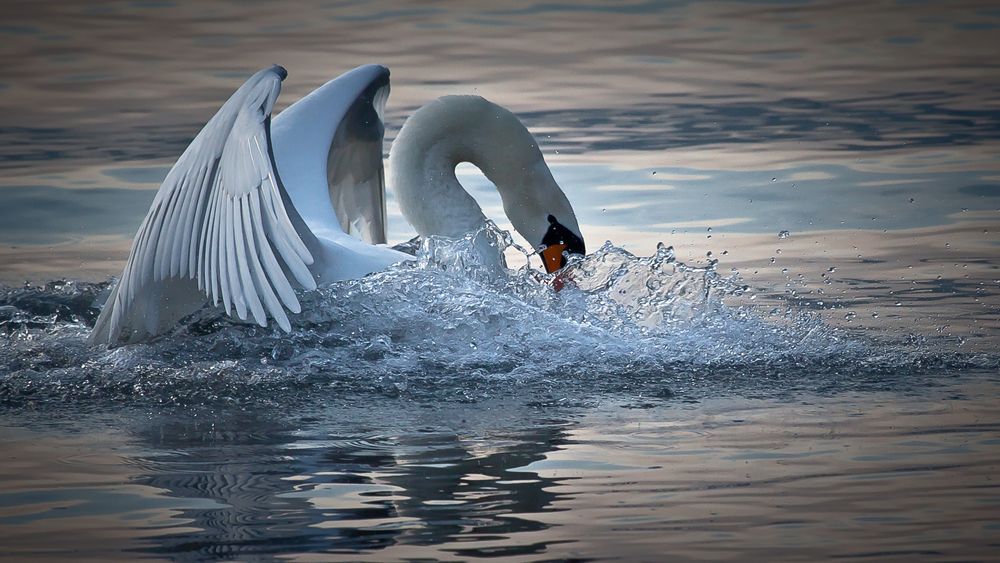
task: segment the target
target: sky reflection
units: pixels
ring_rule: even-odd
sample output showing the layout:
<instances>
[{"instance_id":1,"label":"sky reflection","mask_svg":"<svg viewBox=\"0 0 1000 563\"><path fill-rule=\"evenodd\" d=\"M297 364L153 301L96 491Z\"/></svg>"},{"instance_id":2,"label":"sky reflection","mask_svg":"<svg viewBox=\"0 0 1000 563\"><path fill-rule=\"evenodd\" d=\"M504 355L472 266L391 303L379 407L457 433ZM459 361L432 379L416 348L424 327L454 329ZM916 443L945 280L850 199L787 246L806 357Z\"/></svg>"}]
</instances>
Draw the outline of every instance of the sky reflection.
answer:
<instances>
[{"instance_id":1,"label":"sky reflection","mask_svg":"<svg viewBox=\"0 0 1000 563\"><path fill-rule=\"evenodd\" d=\"M891 268L871 273L872 263L922 263L943 253L976 265L976 283L992 283L1000 212L1000 74L994 35L1000 14L989 2L918 3L720 2L587 2L441 3L401 7L393 2L297 2L293 7L235 2L109 2L98 6L59 2L10 2L0 41L0 109L6 117L0 128L0 283L68 276L99 280L119 271L134 232L166 171L205 121L245 77L259 67L278 61L289 69L279 108L354 65L378 61L393 68L393 89L388 108L387 142L413 108L447 93L479 93L513 109L528 123L577 209L589 247L608 239L637 253L649 253L660 239L675 245L684 259L704 260L707 251L747 276L771 269L777 233L783 229L817 244L798 249L801 265L833 260L868 268L869 279L895 275ZM473 167L462 166L459 175L491 216L505 226L496 192ZM413 236L389 193L390 241Z\"/></svg>"},{"instance_id":2,"label":"sky reflection","mask_svg":"<svg viewBox=\"0 0 1000 563\"><path fill-rule=\"evenodd\" d=\"M789 401L719 397L692 404L639 405L607 396L593 407L519 408L503 401L471 405L352 399L298 411L272 406L243 412L190 408L182 414L125 411L41 422L32 430L1 428L0 441L13 460L0 468L0 518L10 555L103 559L123 556L183 559L231 557L319 560L348 556L353 560L456 559L505 556L568 559L583 557L649 559L665 552L685 558L730 557L735 545L764 559L846 557L928 550L979 560L990 552L997 495L989 482L998 456L995 417L996 382L984 377L979 383L960 386L949 380L912 397L898 391L803 397Z\"/></svg>"}]
</instances>

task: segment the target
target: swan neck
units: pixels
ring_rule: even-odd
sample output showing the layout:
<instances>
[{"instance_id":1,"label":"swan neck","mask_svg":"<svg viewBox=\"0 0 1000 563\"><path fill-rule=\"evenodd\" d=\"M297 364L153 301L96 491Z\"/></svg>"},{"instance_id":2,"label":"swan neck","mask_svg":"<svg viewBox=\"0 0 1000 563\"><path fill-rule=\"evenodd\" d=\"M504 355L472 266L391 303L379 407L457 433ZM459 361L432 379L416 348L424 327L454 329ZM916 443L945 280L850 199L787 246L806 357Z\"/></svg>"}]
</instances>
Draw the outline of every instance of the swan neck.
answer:
<instances>
[{"instance_id":1,"label":"swan neck","mask_svg":"<svg viewBox=\"0 0 1000 563\"><path fill-rule=\"evenodd\" d=\"M436 235L459 236L482 227L486 220L479 205L460 184L455 174L456 165L465 162L473 163L497 187L506 213L515 229L533 245L539 244L547 226L546 215L555 213L564 218L568 225L577 230L576 219L566 197L555 182L533 137L516 117L507 110L476 96L449 96L426 105L411 116L399 133L390 153L390 183L395 191L404 215L421 236Z\"/></svg>"}]
</instances>

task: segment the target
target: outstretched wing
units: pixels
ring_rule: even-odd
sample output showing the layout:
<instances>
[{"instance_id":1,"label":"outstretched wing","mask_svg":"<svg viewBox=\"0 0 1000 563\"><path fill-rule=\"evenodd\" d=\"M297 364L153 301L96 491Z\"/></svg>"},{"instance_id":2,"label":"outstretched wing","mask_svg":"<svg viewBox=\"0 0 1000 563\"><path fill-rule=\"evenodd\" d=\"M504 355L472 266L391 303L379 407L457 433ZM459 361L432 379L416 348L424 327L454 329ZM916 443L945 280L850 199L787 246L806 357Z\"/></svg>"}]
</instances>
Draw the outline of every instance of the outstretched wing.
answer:
<instances>
[{"instance_id":1,"label":"outstretched wing","mask_svg":"<svg viewBox=\"0 0 1000 563\"><path fill-rule=\"evenodd\" d=\"M225 104L194 139L165 178L136 236L122 276L104 308L91 335L91 341L110 345L140 340L162 332L182 317L201 307L208 298L217 305L221 299L228 313L245 320L249 314L263 327L271 315L286 332L291 328L285 309L296 313L301 310L291 280L310 290L316 285L308 266L314 260L286 211L273 160L270 138L270 116L286 72L278 65L255 73Z\"/></svg>"},{"instance_id":2,"label":"outstretched wing","mask_svg":"<svg viewBox=\"0 0 1000 563\"><path fill-rule=\"evenodd\" d=\"M389 92L389 69L380 65L364 65L347 72L319 87L284 110L274 119L273 136L275 160L292 202L312 231L324 233L342 232L372 244L386 243L385 196L383 172L383 111Z\"/></svg>"}]
</instances>

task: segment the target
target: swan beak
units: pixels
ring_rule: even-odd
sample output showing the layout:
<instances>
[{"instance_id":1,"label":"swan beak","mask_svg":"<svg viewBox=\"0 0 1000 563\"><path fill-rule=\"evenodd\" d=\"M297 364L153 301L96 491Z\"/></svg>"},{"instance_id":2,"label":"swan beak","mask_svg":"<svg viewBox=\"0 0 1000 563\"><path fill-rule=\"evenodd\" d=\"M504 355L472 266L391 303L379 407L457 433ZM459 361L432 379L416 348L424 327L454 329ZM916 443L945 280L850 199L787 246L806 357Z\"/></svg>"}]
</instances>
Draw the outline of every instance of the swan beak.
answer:
<instances>
[{"instance_id":1,"label":"swan beak","mask_svg":"<svg viewBox=\"0 0 1000 563\"><path fill-rule=\"evenodd\" d=\"M551 274L562 268L565 264L565 258L562 253L569 247L566 244L560 243L547 246L541 251L542 260L547 273Z\"/></svg>"},{"instance_id":2,"label":"swan beak","mask_svg":"<svg viewBox=\"0 0 1000 563\"><path fill-rule=\"evenodd\" d=\"M554 215L549 214L547 218L549 225L539 247L543 263L547 273L551 274L565 267L567 262L565 253L576 254L583 256L587 254L583 239L577 234L561 224Z\"/></svg>"}]
</instances>

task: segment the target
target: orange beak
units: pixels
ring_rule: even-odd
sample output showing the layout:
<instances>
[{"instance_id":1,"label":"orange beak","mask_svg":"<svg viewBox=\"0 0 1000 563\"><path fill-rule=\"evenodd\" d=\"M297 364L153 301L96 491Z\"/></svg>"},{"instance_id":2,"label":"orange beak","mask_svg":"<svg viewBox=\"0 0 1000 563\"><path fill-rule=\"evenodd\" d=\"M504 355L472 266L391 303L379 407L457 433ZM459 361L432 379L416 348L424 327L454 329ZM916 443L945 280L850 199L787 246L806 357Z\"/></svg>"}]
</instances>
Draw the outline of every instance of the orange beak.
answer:
<instances>
[{"instance_id":1,"label":"orange beak","mask_svg":"<svg viewBox=\"0 0 1000 563\"><path fill-rule=\"evenodd\" d=\"M552 273L564 267L565 261L563 254L567 247L567 244L554 244L548 246L541 251L542 260L547 273Z\"/></svg>"}]
</instances>

